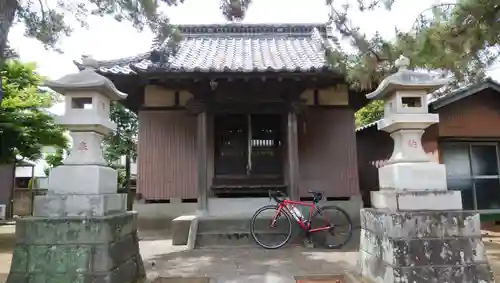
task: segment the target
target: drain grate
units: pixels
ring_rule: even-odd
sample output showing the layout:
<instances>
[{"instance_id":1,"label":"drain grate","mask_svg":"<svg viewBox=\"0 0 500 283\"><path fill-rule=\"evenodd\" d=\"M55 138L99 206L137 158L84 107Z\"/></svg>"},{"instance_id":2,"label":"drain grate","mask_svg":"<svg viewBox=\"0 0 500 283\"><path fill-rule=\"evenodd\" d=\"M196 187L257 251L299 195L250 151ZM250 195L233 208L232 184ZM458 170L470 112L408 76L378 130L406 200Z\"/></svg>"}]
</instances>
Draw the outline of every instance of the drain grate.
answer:
<instances>
[{"instance_id":1,"label":"drain grate","mask_svg":"<svg viewBox=\"0 0 500 283\"><path fill-rule=\"evenodd\" d=\"M166 277L161 278L161 277L154 280L153 283L210 283L210 278L200 277L194 278L174 277L170 277L166 278Z\"/></svg>"},{"instance_id":2,"label":"drain grate","mask_svg":"<svg viewBox=\"0 0 500 283\"><path fill-rule=\"evenodd\" d=\"M344 276L340 275L336 275L332 276L333 275L329 275L327 276L313 276L295 277L296 282L299 283L345 283Z\"/></svg>"}]
</instances>

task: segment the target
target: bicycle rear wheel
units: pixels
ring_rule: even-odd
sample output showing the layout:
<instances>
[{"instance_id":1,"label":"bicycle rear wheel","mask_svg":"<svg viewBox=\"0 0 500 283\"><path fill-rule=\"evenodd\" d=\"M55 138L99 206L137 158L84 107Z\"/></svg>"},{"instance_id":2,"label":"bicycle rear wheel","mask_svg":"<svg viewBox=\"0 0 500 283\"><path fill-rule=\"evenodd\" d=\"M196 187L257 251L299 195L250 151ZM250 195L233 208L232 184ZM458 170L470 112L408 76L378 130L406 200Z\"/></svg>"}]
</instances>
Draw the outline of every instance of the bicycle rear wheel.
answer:
<instances>
[{"instance_id":1,"label":"bicycle rear wheel","mask_svg":"<svg viewBox=\"0 0 500 283\"><path fill-rule=\"evenodd\" d=\"M290 217L286 211L282 210L280 211L279 215L277 215L279 205L267 205L257 210L253 216L250 225L250 233L255 242L260 246L267 249L277 249L285 245L290 239L292 235L292 222ZM273 226L273 220L276 215L276 221Z\"/></svg>"},{"instance_id":2,"label":"bicycle rear wheel","mask_svg":"<svg viewBox=\"0 0 500 283\"><path fill-rule=\"evenodd\" d=\"M332 227L330 229L312 233L312 240L326 248L333 249L340 248L350 241L353 231L353 227L351 219L347 212L341 208L336 206L324 206L322 207L318 207L319 211L316 211L313 216L312 228L319 228L328 226Z\"/></svg>"}]
</instances>

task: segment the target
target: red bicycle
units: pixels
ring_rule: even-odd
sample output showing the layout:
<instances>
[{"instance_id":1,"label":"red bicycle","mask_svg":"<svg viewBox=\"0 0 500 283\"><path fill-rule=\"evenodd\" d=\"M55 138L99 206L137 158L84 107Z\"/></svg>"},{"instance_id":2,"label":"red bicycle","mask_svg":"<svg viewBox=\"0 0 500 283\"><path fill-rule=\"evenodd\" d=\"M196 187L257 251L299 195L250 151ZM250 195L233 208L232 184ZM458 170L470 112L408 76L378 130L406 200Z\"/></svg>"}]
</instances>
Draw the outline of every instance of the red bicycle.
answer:
<instances>
[{"instance_id":1,"label":"red bicycle","mask_svg":"<svg viewBox=\"0 0 500 283\"><path fill-rule=\"evenodd\" d=\"M305 233L310 244L314 238L324 241L320 244L327 248L339 248L346 244L352 236L352 223L350 218L346 211L339 207L331 205L322 206L317 204L324 198L322 192L310 191L308 192L313 195L313 199L311 203L289 200L285 194L279 191L274 193L269 190L269 198L276 201L276 205L267 205L257 210L252 218L250 226L250 232L252 237L259 246L268 249L276 249L281 247L288 243L292 236L292 218L296 221L298 225ZM330 236L334 237L343 235L346 237L343 241L335 240L331 243L327 243L326 238ZM308 207L309 211L307 220L296 206ZM268 244L264 241L271 240L275 240L280 236L284 237L275 244ZM318 234L321 232L327 232L321 237L312 237L312 234ZM342 217L332 217L331 213L337 213ZM345 231L339 232L342 227L348 228ZM320 223L318 228L312 224ZM263 215L263 220L258 218ZM269 212L268 216L265 212ZM270 228L269 231L264 230ZM336 223L334 225L333 219Z\"/></svg>"}]
</instances>

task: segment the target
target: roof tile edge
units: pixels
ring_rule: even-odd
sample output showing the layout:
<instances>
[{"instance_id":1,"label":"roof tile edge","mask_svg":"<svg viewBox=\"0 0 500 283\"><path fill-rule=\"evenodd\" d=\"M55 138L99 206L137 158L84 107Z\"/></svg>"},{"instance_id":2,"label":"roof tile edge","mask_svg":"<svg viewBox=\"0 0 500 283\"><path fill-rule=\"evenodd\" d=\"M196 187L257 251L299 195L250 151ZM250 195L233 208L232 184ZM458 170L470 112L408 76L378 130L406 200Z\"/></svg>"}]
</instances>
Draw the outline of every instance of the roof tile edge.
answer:
<instances>
[{"instance_id":1,"label":"roof tile edge","mask_svg":"<svg viewBox=\"0 0 500 283\"><path fill-rule=\"evenodd\" d=\"M266 35L280 35L311 36L315 28L322 37L327 37L327 23L304 23L300 24L288 23L282 23L272 24L261 23L257 24L216 24L176 25L182 35L196 36L233 35L255 35L259 34ZM108 60L97 60L99 67L112 67L118 65L126 65L139 62L150 57L152 49L150 51L131 56ZM79 70L85 69L85 66L80 62L73 60L73 62Z\"/></svg>"}]
</instances>

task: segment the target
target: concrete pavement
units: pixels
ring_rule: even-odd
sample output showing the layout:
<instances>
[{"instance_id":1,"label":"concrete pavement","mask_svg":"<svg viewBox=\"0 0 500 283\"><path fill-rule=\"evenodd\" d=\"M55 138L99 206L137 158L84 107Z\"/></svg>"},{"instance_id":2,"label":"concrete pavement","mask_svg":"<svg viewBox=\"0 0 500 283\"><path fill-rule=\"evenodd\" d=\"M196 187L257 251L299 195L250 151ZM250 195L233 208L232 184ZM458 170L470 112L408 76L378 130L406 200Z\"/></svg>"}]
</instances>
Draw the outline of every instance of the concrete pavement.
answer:
<instances>
[{"instance_id":1,"label":"concrete pavement","mask_svg":"<svg viewBox=\"0 0 500 283\"><path fill-rule=\"evenodd\" d=\"M341 274L347 271L356 270L358 253L353 246L340 251L313 249L307 249L300 247L291 247L273 251L256 248L250 249L244 248L204 249L187 251L185 246L172 246L171 241L165 234L157 232L140 232L142 240L140 244L141 252L147 272L147 278L153 281L158 277L166 277L160 283L207 283L206 278L212 278L211 283L237 283L250 282L295 283L294 276L329 275ZM11 258L11 252L14 242L14 230L12 226L0 226L0 283L4 282L9 271ZM484 239L491 265L495 271L496 277L500 279L500 231L490 231L485 232ZM180 281L179 277L186 279L191 277L191 281ZM355 246L357 242L356 235L351 244Z\"/></svg>"}]
</instances>

